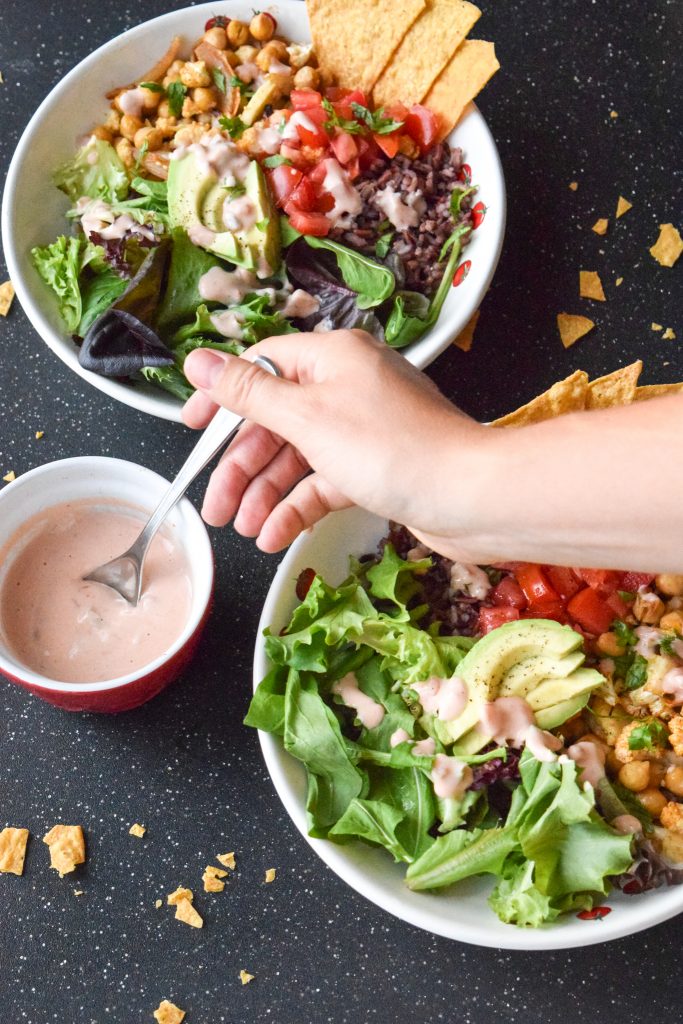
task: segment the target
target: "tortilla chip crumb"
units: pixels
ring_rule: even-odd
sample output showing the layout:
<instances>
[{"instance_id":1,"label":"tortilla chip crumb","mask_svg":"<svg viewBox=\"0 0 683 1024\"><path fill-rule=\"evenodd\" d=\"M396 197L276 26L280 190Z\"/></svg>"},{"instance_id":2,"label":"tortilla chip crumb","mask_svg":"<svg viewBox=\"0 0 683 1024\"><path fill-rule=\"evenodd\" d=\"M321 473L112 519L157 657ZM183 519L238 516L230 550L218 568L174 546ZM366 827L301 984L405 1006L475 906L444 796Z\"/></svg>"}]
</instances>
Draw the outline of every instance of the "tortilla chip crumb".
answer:
<instances>
[{"instance_id":1,"label":"tortilla chip crumb","mask_svg":"<svg viewBox=\"0 0 683 1024\"><path fill-rule=\"evenodd\" d=\"M228 872L212 865L207 865L202 877L205 892L223 892L226 883L221 880L227 876Z\"/></svg>"},{"instance_id":2,"label":"tortilla chip crumb","mask_svg":"<svg viewBox=\"0 0 683 1024\"><path fill-rule=\"evenodd\" d=\"M676 335L672 328L668 327L664 332L662 336L663 340L676 340Z\"/></svg>"},{"instance_id":3,"label":"tortilla chip crumb","mask_svg":"<svg viewBox=\"0 0 683 1024\"><path fill-rule=\"evenodd\" d=\"M276 877L276 868L270 868L266 869L265 876L265 880L264 878L265 883L270 883L274 881Z\"/></svg>"},{"instance_id":4,"label":"tortilla chip crumb","mask_svg":"<svg viewBox=\"0 0 683 1024\"><path fill-rule=\"evenodd\" d=\"M56 824L43 838L43 842L47 844L50 849L51 867L58 871L60 877L73 871L78 864L84 863L86 859L84 834L81 825L70 825Z\"/></svg>"},{"instance_id":5,"label":"tortilla chip crumb","mask_svg":"<svg viewBox=\"0 0 683 1024\"><path fill-rule=\"evenodd\" d=\"M189 899L183 897L178 900L176 906L175 918L183 923L195 928L202 928L204 923L202 918L194 907Z\"/></svg>"},{"instance_id":6,"label":"tortilla chip crumb","mask_svg":"<svg viewBox=\"0 0 683 1024\"><path fill-rule=\"evenodd\" d=\"M607 218L599 218L595 223L592 228L593 232L601 236L605 235L608 229L609 222Z\"/></svg>"},{"instance_id":7,"label":"tortilla chip crumb","mask_svg":"<svg viewBox=\"0 0 683 1024\"><path fill-rule=\"evenodd\" d=\"M606 301L604 290L599 276L596 271L580 270L580 297L600 301Z\"/></svg>"},{"instance_id":8,"label":"tortilla chip crumb","mask_svg":"<svg viewBox=\"0 0 683 1024\"><path fill-rule=\"evenodd\" d=\"M0 316L7 316L13 301L15 293L12 283L8 280L0 285Z\"/></svg>"},{"instance_id":9,"label":"tortilla chip crumb","mask_svg":"<svg viewBox=\"0 0 683 1024\"><path fill-rule=\"evenodd\" d=\"M247 984L253 980L255 976L242 969L239 974L240 979L243 986Z\"/></svg>"},{"instance_id":10,"label":"tortilla chip crumb","mask_svg":"<svg viewBox=\"0 0 683 1024\"><path fill-rule=\"evenodd\" d=\"M579 184L577 181L573 181L569 183L569 189L573 191L577 191L579 186Z\"/></svg>"},{"instance_id":11,"label":"tortilla chip crumb","mask_svg":"<svg viewBox=\"0 0 683 1024\"><path fill-rule=\"evenodd\" d=\"M15 471L11 470L1 478L8 483L16 481L16 475Z\"/></svg>"},{"instance_id":12,"label":"tortilla chip crumb","mask_svg":"<svg viewBox=\"0 0 683 1024\"><path fill-rule=\"evenodd\" d=\"M180 886L172 893L167 895L167 905L177 905L181 899L185 899L192 903L193 899L193 895L192 891L186 888Z\"/></svg>"},{"instance_id":13,"label":"tortilla chip crumb","mask_svg":"<svg viewBox=\"0 0 683 1024\"><path fill-rule=\"evenodd\" d=\"M660 331L663 329L663 325L659 324L655 322L651 322L651 330L654 331Z\"/></svg>"},{"instance_id":14,"label":"tortilla chip crumb","mask_svg":"<svg viewBox=\"0 0 683 1024\"><path fill-rule=\"evenodd\" d=\"M615 282L615 286L619 287L622 283L623 283L624 279L623 277L618 277Z\"/></svg>"},{"instance_id":15,"label":"tortilla chip crumb","mask_svg":"<svg viewBox=\"0 0 683 1024\"><path fill-rule=\"evenodd\" d=\"M633 204L631 203L623 197L619 195L616 211L616 219L618 219L631 209Z\"/></svg>"},{"instance_id":16,"label":"tortilla chip crumb","mask_svg":"<svg viewBox=\"0 0 683 1024\"><path fill-rule=\"evenodd\" d=\"M615 110L611 110L609 115L611 119L617 119L619 115L617 111Z\"/></svg>"},{"instance_id":17,"label":"tortilla chip crumb","mask_svg":"<svg viewBox=\"0 0 683 1024\"><path fill-rule=\"evenodd\" d=\"M564 313L557 314L557 324L563 346L568 348L594 328L595 324L592 320L583 316Z\"/></svg>"},{"instance_id":18,"label":"tortilla chip crumb","mask_svg":"<svg viewBox=\"0 0 683 1024\"><path fill-rule=\"evenodd\" d=\"M153 1016L157 1020L158 1024L181 1024L187 1013L167 1000L162 1000L159 1005L158 1009L153 1012Z\"/></svg>"},{"instance_id":19,"label":"tortilla chip crumb","mask_svg":"<svg viewBox=\"0 0 683 1024\"><path fill-rule=\"evenodd\" d=\"M160 909L162 907L163 903L164 902L160 899L156 899L158 900L155 900L155 907L156 909Z\"/></svg>"},{"instance_id":20,"label":"tortilla chip crumb","mask_svg":"<svg viewBox=\"0 0 683 1024\"><path fill-rule=\"evenodd\" d=\"M25 855L29 832L27 828L5 827L0 832L0 873L11 873L19 876L23 874Z\"/></svg>"},{"instance_id":21,"label":"tortilla chip crumb","mask_svg":"<svg viewBox=\"0 0 683 1024\"><path fill-rule=\"evenodd\" d=\"M141 838L145 835L146 831L146 827L135 822L129 829L129 834L136 837Z\"/></svg>"},{"instance_id":22,"label":"tortilla chip crumb","mask_svg":"<svg viewBox=\"0 0 683 1024\"><path fill-rule=\"evenodd\" d=\"M660 229L660 234L657 241L649 250L651 254L661 266L672 267L676 262L683 251L683 242L677 229L671 223L659 225Z\"/></svg>"},{"instance_id":23,"label":"tortilla chip crumb","mask_svg":"<svg viewBox=\"0 0 683 1024\"><path fill-rule=\"evenodd\" d=\"M0 70L0 84L4 84L5 79L4 81L3 73Z\"/></svg>"},{"instance_id":24,"label":"tortilla chip crumb","mask_svg":"<svg viewBox=\"0 0 683 1024\"><path fill-rule=\"evenodd\" d=\"M469 352L472 346L473 338L479 317L479 309L473 315L453 343L464 352Z\"/></svg>"},{"instance_id":25,"label":"tortilla chip crumb","mask_svg":"<svg viewBox=\"0 0 683 1024\"><path fill-rule=\"evenodd\" d=\"M73 893L76 897L80 896L84 894L84 892L85 891L76 889Z\"/></svg>"},{"instance_id":26,"label":"tortilla chip crumb","mask_svg":"<svg viewBox=\"0 0 683 1024\"><path fill-rule=\"evenodd\" d=\"M44 431L40 430L39 430L35 432L35 439L38 440L42 439L44 435Z\"/></svg>"},{"instance_id":27,"label":"tortilla chip crumb","mask_svg":"<svg viewBox=\"0 0 683 1024\"><path fill-rule=\"evenodd\" d=\"M234 851L226 854L217 855L216 858L219 862L229 869L234 871L236 868L236 864Z\"/></svg>"}]
</instances>

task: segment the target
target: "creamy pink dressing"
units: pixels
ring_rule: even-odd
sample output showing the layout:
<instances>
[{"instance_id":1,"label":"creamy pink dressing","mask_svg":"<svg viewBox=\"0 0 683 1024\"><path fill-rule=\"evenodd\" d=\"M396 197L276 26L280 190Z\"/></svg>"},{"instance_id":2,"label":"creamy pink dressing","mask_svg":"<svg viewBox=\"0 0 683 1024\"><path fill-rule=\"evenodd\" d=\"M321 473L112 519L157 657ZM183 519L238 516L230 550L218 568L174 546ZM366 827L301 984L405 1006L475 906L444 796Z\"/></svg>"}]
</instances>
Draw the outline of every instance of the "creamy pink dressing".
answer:
<instances>
[{"instance_id":1,"label":"creamy pink dressing","mask_svg":"<svg viewBox=\"0 0 683 1024\"><path fill-rule=\"evenodd\" d=\"M383 706L361 691L354 673L349 673L332 685L332 692L340 696L345 705L355 710L359 721L367 729L374 728L380 724L384 717L385 712Z\"/></svg>"},{"instance_id":2,"label":"creamy pink dressing","mask_svg":"<svg viewBox=\"0 0 683 1024\"><path fill-rule=\"evenodd\" d=\"M343 218L348 216L353 217L362 210L362 201L359 193L338 161L332 158L327 158L323 163L325 170L325 177L323 181L323 190L330 193L334 200L334 206L326 215L333 225Z\"/></svg>"},{"instance_id":3,"label":"creamy pink dressing","mask_svg":"<svg viewBox=\"0 0 683 1024\"><path fill-rule=\"evenodd\" d=\"M432 737L428 737L416 742L415 742L412 749L412 753L417 755L430 756L434 755L435 751L435 741Z\"/></svg>"},{"instance_id":4,"label":"creamy pink dressing","mask_svg":"<svg viewBox=\"0 0 683 1024\"><path fill-rule=\"evenodd\" d=\"M120 109L123 114L135 117L140 118L144 110L144 102L146 98L146 91L138 87L121 92L117 98L117 102Z\"/></svg>"},{"instance_id":5,"label":"creamy pink dressing","mask_svg":"<svg viewBox=\"0 0 683 1024\"><path fill-rule=\"evenodd\" d=\"M104 508L100 503L86 500L60 504L32 518L14 535L0 554L0 565L17 549L0 589L0 621L4 640L14 656L28 668L47 677L67 682L96 682L113 679L142 668L164 653L180 635L188 619L191 599L191 586L187 558L168 527L156 535L146 559L143 596L135 608L109 588L82 580L83 575L127 549L139 533L144 521L137 510L120 502Z\"/></svg>"},{"instance_id":6,"label":"creamy pink dressing","mask_svg":"<svg viewBox=\"0 0 683 1024\"><path fill-rule=\"evenodd\" d=\"M216 331L223 336L237 340L241 340L243 336L242 330L243 318L240 314L229 310L218 313L211 314L210 319Z\"/></svg>"},{"instance_id":7,"label":"creamy pink dressing","mask_svg":"<svg viewBox=\"0 0 683 1024\"><path fill-rule=\"evenodd\" d=\"M252 272L245 268L238 268L234 271L227 271L217 266L212 268L200 277L198 286L200 295L204 300L221 302L226 305L241 302L245 295L256 290L258 286L258 280Z\"/></svg>"},{"instance_id":8,"label":"creamy pink dressing","mask_svg":"<svg viewBox=\"0 0 683 1024\"><path fill-rule=\"evenodd\" d=\"M465 682L456 675L448 679L433 677L425 681L412 684L411 688L417 692L423 711L429 714L433 714L443 721L451 721L458 717L466 707L468 696L468 691Z\"/></svg>"},{"instance_id":9,"label":"creamy pink dressing","mask_svg":"<svg viewBox=\"0 0 683 1024\"><path fill-rule=\"evenodd\" d=\"M190 241L197 246L207 248L213 245L216 239L216 233L200 223L196 222L189 226L187 231Z\"/></svg>"},{"instance_id":10,"label":"creamy pink dressing","mask_svg":"<svg viewBox=\"0 0 683 1024\"><path fill-rule=\"evenodd\" d=\"M419 215L418 210L403 202L401 195L389 185L382 190L377 191L374 197L374 203L397 230L402 231L415 226L419 223Z\"/></svg>"},{"instance_id":11,"label":"creamy pink dressing","mask_svg":"<svg viewBox=\"0 0 683 1024\"><path fill-rule=\"evenodd\" d=\"M223 222L228 231L249 231L256 223L258 216L256 205L250 197L245 195L234 198L227 197L223 204L222 211Z\"/></svg>"},{"instance_id":12,"label":"creamy pink dressing","mask_svg":"<svg viewBox=\"0 0 683 1024\"><path fill-rule=\"evenodd\" d=\"M444 754L436 754L430 776L433 783L435 795L442 799L461 797L473 781L473 774L471 768L454 757L450 757Z\"/></svg>"},{"instance_id":13,"label":"creamy pink dressing","mask_svg":"<svg viewBox=\"0 0 683 1024\"><path fill-rule=\"evenodd\" d=\"M152 241L156 238L152 227L140 224L129 214L121 214L117 216L107 202L101 199L93 200L87 197L81 197L76 204L76 210L80 215L81 226L86 236L90 238L91 232L97 232L106 240L123 238L128 232L133 231Z\"/></svg>"},{"instance_id":14,"label":"creamy pink dressing","mask_svg":"<svg viewBox=\"0 0 683 1024\"><path fill-rule=\"evenodd\" d=\"M491 588L490 581L485 571L473 564L455 562L450 571L450 586L455 591L463 591L478 600L485 600Z\"/></svg>"},{"instance_id":15,"label":"creamy pink dressing","mask_svg":"<svg viewBox=\"0 0 683 1024\"><path fill-rule=\"evenodd\" d=\"M579 783L588 782L595 788L605 775L604 769L606 754L605 748L589 741L581 741L567 748L567 754L577 765L581 770L579 774Z\"/></svg>"},{"instance_id":16,"label":"creamy pink dressing","mask_svg":"<svg viewBox=\"0 0 683 1024\"><path fill-rule=\"evenodd\" d=\"M197 142L187 145L179 145L170 159L177 160L183 159L188 153L193 153L204 177L215 176L220 184L229 187L242 183L246 177L250 163L249 155L238 150L235 144L219 135L207 133Z\"/></svg>"},{"instance_id":17,"label":"creamy pink dressing","mask_svg":"<svg viewBox=\"0 0 683 1024\"><path fill-rule=\"evenodd\" d=\"M550 732L542 730L535 725L534 714L530 706L523 698L513 696L498 698L492 702L484 703L481 718L482 730L497 743L519 747L526 744L537 759L547 761L556 760L555 751L561 749L561 741Z\"/></svg>"},{"instance_id":18,"label":"creamy pink dressing","mask_svg":"<svg viewBox=\"0 0 683 1024\"><path fill-rule=\"evenodd\" d=\"M302 111L295 111L289 119L282 133L281 139L286 141L299 140L299 134L297 130L298 125L313 133L317 132L316 126L310 118Z\"/></svg>"},{"instance_id":19,"label":"creamy pink dressing","mask_svg":"<svg viewBox=\"0 0 683 1024\"><path fill-rule=\"evenodd\" d=\"M662 692L670 697L673 704L679 704L683 703L683 667L677 667L669 670L663 678L660 685Z\"/></svg>"},{"instance_id":20,"label":"creamy pink dressing","mask_svg":"<svg viewBox=\"0 0 683 1024\"><path fill-rule=\"evenodd\" d=\"M318 311L320 307L320 300L314 296L302 289L295 289L286 299L281 311L284 316L293 317L306 317Z\"/></svg>"},{"instance_id":21,"label":"creamy pink dressing","mask_svg":"<svg viewBox=\"0 0 683 1024\"><path fill-rule=\"evenodd\" d=\"M542 730L536 725L530 725L527 729L525 735L525 742L526 746L537 760L549 762L556 759L555 752L562 748L562 743L560 739L548 731Z\"/></svg>"},{"instance_id":22,"label":"creamy pink dressing","mask_svg":"<svg viewBox=\"0 0 683 1024\"><path fill-rule=\"evenodd\" d=\"M652 657L656 647L659 643L663 635L662 631L656 628L647 626L639 626L634 631L638 637L638 641L634 649L636 653L641 655L646 658ZM646 599L651 597L657 599L656 595L652 594L640 594L641 599Z\"/></svg>"},{"instance_id":23,"label":"creamy pink dressing","mask_svg":"<svg viewBox=\"0 0 683 1024\"><path fill-rule=\"evenodd\" d=\"M409 733L403 728L399 728L393 732L390 738L390 747L393 748L404 742L407 742L411 740Z\"/></svg>"}]
</instances>

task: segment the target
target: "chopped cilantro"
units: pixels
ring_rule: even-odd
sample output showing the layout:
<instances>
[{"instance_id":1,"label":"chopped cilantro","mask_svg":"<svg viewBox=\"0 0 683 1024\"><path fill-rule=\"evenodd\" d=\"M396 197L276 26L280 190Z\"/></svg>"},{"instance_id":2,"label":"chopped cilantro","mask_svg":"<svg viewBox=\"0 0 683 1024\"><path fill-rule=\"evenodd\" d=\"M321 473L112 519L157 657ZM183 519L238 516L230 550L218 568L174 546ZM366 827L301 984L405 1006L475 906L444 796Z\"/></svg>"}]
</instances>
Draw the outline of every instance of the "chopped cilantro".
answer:
<instances>
[{"instance_id":1,"label":"chopped cilantro","mask_svg":"<svg viewBox=\"0 0 683 1024\"><path fill-rule=\"evenodd\" d=\"M624 688L628 691L634 690L639 688L645 683L647 676L647 659L641 655L636 654L624 678Z\"/></svg>"},{"instance_id":2,"label":"chopped cilantro","mask_svg":"<svg viewBox=\"0 0 683 1024\"><path fill-rule=\"evenodd\" d=\"M166 91L169 104L169 109L172 116L181 117L183 104L188 91L186 86L181 81L172 81L168 86Z\"/></svg>"},{"instance_id":3,"label":"chopped cilantro","mask_svg":"<svg viewBox=\"0 0 683 1024\"><path fill-rule=\"evenodd\" d=\"M457 187L452 190L449 206L451 215L454 220L457 220L460 215L462 200L468 195L476 191L476 186L471 186L467 187Z\"/></svg>"},{"instance_id":4,"label":"chopped cilantro","mask_svg":"<svg viewBox=\"0 0 683 1024\"><path fill-rule=\"evenodd\" d=\"M628 737L628 746L630 750L653 750L657 747L661 747L666 745L668 738L668 732L664 724L661 721L655 720L650 722L644 722L635 727L630 733Z\"/></svg>"},{"instance_id":5,"label":"chopped cilantro","mask_svg":"<svg viewBox=\"0 0 683 1024\"><path fill-rule=\"evenodd\" d=\"M616 618L612 624L612 630L615 634L619 645L623 647L633 646L639 641L634 631L622 620Z\"/></svg>"},{"instance_id":6,"label":"chopped cilantro","mask_svg":"<svg viewBox=\"0 0 683 1024\"><path fill-rule=\"evenodd\" d=\"M636 593L631 591L618 590L617 592L620 598L626 603L632 603L636 597Z\"/></svg>"},{"instance_id":7,"label":"chopped cilantro","mask_svg":"<svg viewBox=\"0 0 683 1024\"><path fill-rule=\"evenodd\" d=\"M165 91L162 85L158 83L153 81L143 82L139 83L139 87L147 89L154 93L162 93Z\"/></svg>"},{"instance_id":8,"label":"chopped cilantro","mask_svg":"<svg viewBox=\"0 0 683 1024\"><path fill-rule=\"evenodd\" d=\"M360 134L363 130L363 126L356 120L343 118L338 115L329 99L323 98L322 103L324 110L328 115L328 119L323 124L324 129L329 132L337 128L350 134Z\"/></svg>"},{"instance_id":9,"label":"chopped cilantro","mask_svg":"<svg viewBox=\"0 0 683 1024\"><path fill-rule=\"evenodd\" d=\"M223 130L227 132L231 139L239 139L246 129L246 126L239 116L230 117L224 116L219 117L219 125Z\"/></svg>"},{"instance_id":10,"label":"chopped cilantro","mask_svg":"<svg viewBox=\"0 0 683 1024\"><path fill-rule=\"evenodd\" d=\"M377 240L375 246L375 254L380 259L384 259L387 255L391 246L392 241L396 231L392 229L381 234Z\"/></svg>"},{"instance_id":11,"label":"chopped cilantro","mask_svg":"<svg viewBox=\"0 0 683 1024\"><path fill-rule=\"evenodd\" d=\"M403 121L397 121L389 117L384 117L384 106L373 112L366 107L358 103L352 102L351 107L356 118L365 123L373 133L382 135L391 133L401 128L404 123Z\"/></svg>"},{"instance_id":12,"label":"chopped cilantro","mask_svg":"<svg viewBox=\"0 0 683 1024\"><path fill-rule=\"evenodd\" d=\"M226 94L226 81L224 72L219 67L212 67L211 72L214 83L221 93Z\"/></svg>"},{"instance_id":13,"label":"chopped cilantro","mask_svg":"<svg viewBox=\"0 0 683 1024\"><path fill-rule=\"evenodd\" d=\"M661 654L672 655L676 653L673 649L673 643L681 638L675 633L668 633L659 640L659 649Z\"/></svg>"},{"instance_id":14,"label":"chopped cilantro","mask_svg":"<svg viewBox=\"0 0 683 1024\"><path fill-rule=\"evenodd\" d=\"M253 94L248 83L243 82L239 77L233 75L229 81L231 87L239 89L242 96L246 98L251 96Z\"/></svg>"},{"instance_id":15,"label":"chopped cilantro","mask_svg":"<svg viewBox=\"0 0 683 1024\"><path fill-rule=\"evenodd\" d=\"M293 166L292 161L284 157L279 154L275 154L267 157L263 162L263 165L267 168L274 168L282 165Z\"/></svg>"},{"instance_id":16,"label":"chopped cilantro","mask_svg":"<svg viewBox=\"0 0 683 1024\"><path fill-rule=\"evenodd\" d=\"M260 232L265 232L270 222L270 218L266 217L256 223L255 226Z\"/></svg>"}]
</instances>

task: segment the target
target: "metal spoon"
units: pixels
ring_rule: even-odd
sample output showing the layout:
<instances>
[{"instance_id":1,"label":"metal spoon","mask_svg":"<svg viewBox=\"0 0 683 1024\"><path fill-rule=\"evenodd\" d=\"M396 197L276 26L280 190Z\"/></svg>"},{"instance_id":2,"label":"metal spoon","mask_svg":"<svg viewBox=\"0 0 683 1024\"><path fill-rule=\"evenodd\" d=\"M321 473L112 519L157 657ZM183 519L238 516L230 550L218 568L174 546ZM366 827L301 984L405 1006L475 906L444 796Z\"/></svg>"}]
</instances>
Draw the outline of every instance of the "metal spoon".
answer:
<instances>
[{"instance_id":1,"label":"metal spoon","mask_svg":"<svg viewBox=\"0 0 683 1024\"><path fill-rule=\"evenodd\" d=\"M144 561L153 537L170 511L175 506L198 475L221 449L233 438L245 419L221 407L204 431L174 480L151 515L147 523L131 547L124 553L94 570L82 579L111 587L134 607L141 597ZM279 378L281 374L275 363L265 357L258 356L253 362Z\"/></svg>"}]
</instances>

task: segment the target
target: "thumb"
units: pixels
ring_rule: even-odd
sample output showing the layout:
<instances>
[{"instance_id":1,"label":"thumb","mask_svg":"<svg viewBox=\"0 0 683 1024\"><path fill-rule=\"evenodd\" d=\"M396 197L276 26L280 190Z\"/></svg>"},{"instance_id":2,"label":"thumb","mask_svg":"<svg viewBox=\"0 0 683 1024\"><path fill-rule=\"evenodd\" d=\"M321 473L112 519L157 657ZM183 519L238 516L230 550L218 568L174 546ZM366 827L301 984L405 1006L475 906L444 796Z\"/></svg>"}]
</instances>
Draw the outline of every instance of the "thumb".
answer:
<instances>
[{"instance_id":1,"label":"thumb","mask_svg":"<svg viewBox=\"0 0 683 1024\"><path fill-rule=\"evenodd\" d=\"M292 399L291 390L297 386L290 381L276 377L248 360L207 348L193 350L186 358L183 369L189 381L204 393L214 402L291 440L284 427L292 422L292 411L297 405Z\"/></svg>"}]
</instances>

